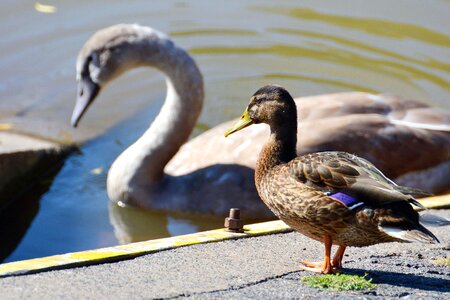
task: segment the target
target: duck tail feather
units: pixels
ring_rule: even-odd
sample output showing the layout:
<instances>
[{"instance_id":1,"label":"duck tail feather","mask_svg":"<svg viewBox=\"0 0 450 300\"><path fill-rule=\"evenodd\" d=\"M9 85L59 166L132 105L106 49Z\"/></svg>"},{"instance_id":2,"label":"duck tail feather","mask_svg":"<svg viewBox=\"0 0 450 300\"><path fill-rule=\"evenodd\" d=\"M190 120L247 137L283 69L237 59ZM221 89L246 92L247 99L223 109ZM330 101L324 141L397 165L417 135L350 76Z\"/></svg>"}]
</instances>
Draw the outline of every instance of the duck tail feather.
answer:
<instances>
[{"instance_id":1,"label":"duck tail feather","mask_svg":"<svg viewBox=\"0 0 450 300\"><path fill-rule=\"evenodd\" d=\"M392 227L384 226L381 227L384 232L389 235L395 238L408 242L434 243L440 243L436 236L423 226L419 224L418 229L411 229L411 230Z\"/></svg>"},{"instance_id":2,"label":"duck tail feather","mask_svg":"<svg viewBox=\"0 0 450 300\"><path fill-rule=\"evenodd\" d=\"M413 198L412 198L408 200L408 202L424 210L426 210L426 207L420 203L420 202Z\"/></svg>"}]
</instances>

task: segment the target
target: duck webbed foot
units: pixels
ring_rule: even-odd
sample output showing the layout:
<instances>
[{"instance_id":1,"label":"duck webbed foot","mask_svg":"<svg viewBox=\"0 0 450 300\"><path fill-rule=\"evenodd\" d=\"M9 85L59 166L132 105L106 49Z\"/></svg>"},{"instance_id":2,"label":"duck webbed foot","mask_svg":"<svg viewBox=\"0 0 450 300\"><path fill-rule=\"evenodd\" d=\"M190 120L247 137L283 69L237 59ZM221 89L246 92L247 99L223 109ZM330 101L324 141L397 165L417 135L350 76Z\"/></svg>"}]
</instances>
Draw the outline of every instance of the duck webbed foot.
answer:
<instances>
[{"instance_id":1,"label":"duck webbed foot","mask_svg":"<svg viewBox=\"0 0 450 300\"><path fill-rule=\"evenodd\" d=\"M339 247L332 261L330 260L331 254L332 240L330 236L325 236L324 239L325 253L325 257L323 262L310 262L302 260L301 263L300 269L316 273L331 274L338 273L342 267L342 260L346 247L347 246L339 246Z\"/></svg>"},{"instance_id":2,"label":"duck webbed foot","mask_svg":"<svg viewBox=\"0 0 450 300\"><path fill-rule=\"evenodd\" d=\"M302 260L299 269L307 271L317 273L327 274L331 274L335 273L336 270L330 265L332 264L328 264L325 262L310 262Z\"/></svg>"}]
</instances>

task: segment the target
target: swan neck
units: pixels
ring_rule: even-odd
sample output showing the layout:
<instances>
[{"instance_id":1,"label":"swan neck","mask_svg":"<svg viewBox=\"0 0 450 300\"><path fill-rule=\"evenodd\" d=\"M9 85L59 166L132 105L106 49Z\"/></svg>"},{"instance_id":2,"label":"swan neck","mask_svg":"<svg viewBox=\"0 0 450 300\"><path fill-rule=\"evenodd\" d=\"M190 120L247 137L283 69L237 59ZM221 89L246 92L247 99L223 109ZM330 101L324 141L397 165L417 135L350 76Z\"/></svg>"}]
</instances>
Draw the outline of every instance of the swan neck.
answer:
<instances>
[{"instance_id":1,"label":"swan neck","mask_svg":"<svg viewBox=\"0 0 450 300\"><path fill-rule=\"evenodd\" d=\"M146 154L142 166L150 180L159 180L162 176L164 171L164 167L177 152L182 145L187 141L194 127L202 109L203 101L203 81L200 72L191 57L185 52L178 48L178 54L169 60L169 63L158 66L166 74L166 83L167 91L165 101L158 115L149 128L138 141L141 145Z\"/></svg>"},{"instance_id":2,"label":"swan neck","mask_svg":"<svg viewBox=\"0 0 450 300\"><path fill-rule=\"evenodd\" d=\"M167 91L165 101L158 115L144 134L116 160L125 160L127 167L127 174L120 174L128 177L127 181L138 187L147 189L152 187L152 183L157 183L162 179L166 165L179 149L188 139L193 129L201 111L204 97L202 76L193 59L182 49L177 47L171 42L158 42L159 49L155 49L154 43L148 47L140 47L141 65L157 68L165 74Z\"/></svg>"}]
</instances>

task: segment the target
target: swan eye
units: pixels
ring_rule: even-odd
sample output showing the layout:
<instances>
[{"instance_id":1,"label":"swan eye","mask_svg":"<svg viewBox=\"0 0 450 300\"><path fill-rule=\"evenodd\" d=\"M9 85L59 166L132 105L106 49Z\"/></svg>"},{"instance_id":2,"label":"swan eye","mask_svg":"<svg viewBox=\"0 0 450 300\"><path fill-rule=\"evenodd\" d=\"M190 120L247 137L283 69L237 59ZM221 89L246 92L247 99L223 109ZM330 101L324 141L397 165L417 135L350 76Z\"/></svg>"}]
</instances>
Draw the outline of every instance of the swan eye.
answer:
<instances>
[{"instance_id":1,"label":"swan eye","mask_svg":"<svg viewBox=\"0 0 450 300\"><path fill-rule=\"evenodd\" d=\"M97 52L93 52L89 57L90 64L91 63L95 65L98 66L100 65L100 61L99 56Z\"/></svg>"},{"instance_id":2,"label":"swan eye","mask_svg":"<svg viewBox=\"0 0 450 300\"><path fill-rule=\"evenodd\" d=\"M88 70L89 76L92 80L93 82L98 83L98 80L100 73L101 70L100 65L99 55L95 52L88 57Z\"/></svg>"}]
</instances>

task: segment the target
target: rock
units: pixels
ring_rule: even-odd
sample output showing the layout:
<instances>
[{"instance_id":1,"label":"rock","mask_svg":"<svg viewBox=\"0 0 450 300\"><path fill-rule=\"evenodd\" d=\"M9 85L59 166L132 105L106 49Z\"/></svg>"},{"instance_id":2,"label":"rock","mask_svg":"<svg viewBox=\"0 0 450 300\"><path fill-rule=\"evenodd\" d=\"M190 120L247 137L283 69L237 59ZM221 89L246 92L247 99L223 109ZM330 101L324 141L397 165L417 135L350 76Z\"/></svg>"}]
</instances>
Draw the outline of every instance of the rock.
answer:
<instances>
[{"instance_id":1,"label":"rock","mask_svg":"<svg viewBox=\"0 0 450 300\"><path fill-rule=\"evenodd\" d=\"M4 209L10 202L28 188L35 182L50 172L69 152L74 147L65 146L38 138L22 135L15 133L0 131L0 211Z\"/></svg>"}]
</instances>

